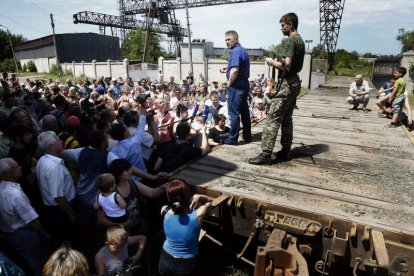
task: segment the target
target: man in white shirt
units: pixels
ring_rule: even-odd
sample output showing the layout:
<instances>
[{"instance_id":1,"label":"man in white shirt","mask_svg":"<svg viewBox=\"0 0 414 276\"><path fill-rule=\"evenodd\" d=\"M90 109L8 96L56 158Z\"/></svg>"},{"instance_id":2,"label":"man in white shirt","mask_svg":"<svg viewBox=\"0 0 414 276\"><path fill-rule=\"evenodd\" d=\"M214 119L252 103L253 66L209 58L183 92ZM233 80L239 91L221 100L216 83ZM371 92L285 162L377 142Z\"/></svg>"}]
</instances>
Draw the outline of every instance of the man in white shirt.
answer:
<instances>
[{"instance_id":1,"label":"man in white shirt","mask_svg":"<svg viewBox=\"0 0 414 276\"><path fill-rule=\"evenodd\" d=\"M359 104L363 104L363 110L364 112L368 112L367 108L366 108L369 101L369 96L370 88L368 82L364 80L362 75L356 75L355 78L354 82L350 85L349 96L346 100L348 103L353 105L353 108L350 110L357 110Z\"/></svg>"},{"instance_id":2,"label":"man in white shirt","mask_svg":"<svg viewBox=\"0 0 414 276\"><path fill-rule=\"evenodd\" d=\"M76 191L72 177L63 160L59 156L63 149L62 141L58 137L53 131L47 131L42 133L38 137L38 143L40 147L46 154L40 158L37 164L37 176L41 195L43 202L46 206L47 220L47 228L50 229L54 242L58 245L64 241L70 241L73 236L73 231L72 227L76 220L74 208L74 202L76 195Z\"/></svg>"},{"instance_id":3,"label":"man in white shirt","mask_svg":"<svg viewBox=\"0 0 414 276\"><path fill-rule=\"evenodd\" d=\"M21 177L21 167L12 158L4 158L0 160L0 230L4 235L4 239L15 252L26 262L27 266L25 273L28 275L41 275L43 265L46 260L44 246L41 242L42 240L48 242L50 238L49 234L44 231L39 219L38 215L31 205L29 200L22 190L20 186L16 181Z\"/></svg>"}]
</instances>

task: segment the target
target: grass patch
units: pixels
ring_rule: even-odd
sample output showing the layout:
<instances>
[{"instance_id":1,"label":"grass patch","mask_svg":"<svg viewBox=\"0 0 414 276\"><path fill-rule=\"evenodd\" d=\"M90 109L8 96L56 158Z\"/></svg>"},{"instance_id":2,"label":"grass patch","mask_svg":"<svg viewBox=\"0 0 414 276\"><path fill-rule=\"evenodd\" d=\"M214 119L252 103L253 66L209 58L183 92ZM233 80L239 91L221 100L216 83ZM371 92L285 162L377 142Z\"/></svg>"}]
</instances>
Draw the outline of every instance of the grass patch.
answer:
<instances>
[{"instance_id":1,"label":"grass patch","mask_svg":"<svg viewBox=\"0 0 414 276\"><path fill-rule=\"evenodd\" d=\"M351 76L353 77L358 74L362 74L364 76L371 76L372 68L368 67L361 67L359 68L336 68L333 70L329 71L327 76L329 80L330 79L334 76Z\"/></svg>"},{"instance_id":2,"label":"grass patch","mask_svg":"<svg viewBox=\"0 0 414 276\"><path fill-rule=\"evenodd\" d=\"M60 83L64 83L66 79L70 79L77 82L77 81L86 79L86 77L73 76L72 74L63 74L59 77L57 74L43 73L34 73L26 72L28 73L20 74L18 77L19 79L24 80L28 77L32 79L42 79L46 81L49 79L55 80L58 79L60 80Z\"/></svg>"}]
</instances>

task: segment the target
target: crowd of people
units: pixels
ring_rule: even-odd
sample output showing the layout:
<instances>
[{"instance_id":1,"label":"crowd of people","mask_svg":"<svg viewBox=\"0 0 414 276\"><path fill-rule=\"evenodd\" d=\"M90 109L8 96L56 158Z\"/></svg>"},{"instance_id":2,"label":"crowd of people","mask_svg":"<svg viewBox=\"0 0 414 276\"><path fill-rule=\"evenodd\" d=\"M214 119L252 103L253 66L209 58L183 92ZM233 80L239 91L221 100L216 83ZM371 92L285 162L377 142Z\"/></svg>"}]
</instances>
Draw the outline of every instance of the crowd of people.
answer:
<instances>
[{"instance_id":1,"label":"crowd of people","mask_svg":"<svg viewBox=\"0 0 414 276\"><path fill-rule=\"evenodd\" d=\"M125 253L112 250L108 244L118 243L122 248L126 244L138 246L138 251L131 260L135 263L141 259L151 221L147 219L152 200L162 198L166 193L168 173L189 161L207 154L211 146L222 144L227 140L230 129L227 101L228 83L206 82L201 74L196 81L190 73L179 85L172 76L164 83L162 72L156 80L144 79L140 80L100 78L75 82L69 79L64 82L27 79L23 82L14 75L3 74L0 90L0 179L0 227L1 235L0 250L8 255L29 275L40 275L47 256L63 244L70 244L72 248L60 249L65 251L77 249L84 254L90 265L95 259L95 266L88 269L103 275L114 268L105 267L102 262L111 262L109 256ZM272 83L261 74L248 83L249 93L247 97L249 120L255 122L265 117L270 100L266 95L271 89ZM111 229L106 235L106 248L99 249L102 244L102 238L98 238L96 226ZM117 242L108 241L117 235Z\"/></svg>"},{"instance_id":2,"label":"crowd of people","mask_svg":"<svg viewBox=\"0 0 414 276\"><path fill-rule=\"evenodd\" d=\"M246 49L241 46L237 32L229 31L225 33L226 46L231 50L227 66L220 71L226 74L227 82L220 84L216 81L208 83L202 75L195 79L192 72L178 84L173 75L165 82L162 70L154 81L147 78L135 81L130 78L104 78L74 82L68 78L63 84L58 80L43 81L27 79L21 83L14 75L2 74L0 97L0 253L6 253L18 266L0 256L16 275L24 272L28 275L85 275L89 273L108 275L135 268L145 257L145 252L153 246L149 241L161 227L166 238L160 250L158 272L162 275L190 275L195 265L202 220L211 206L211 199L201 195L191 195L189 185L182 179L169 179L170 173L191 160L206 155L212 146L223 144L234 146L251 142L251 124L266 118L259 155L248 160L248 164L259 165L288 160L293 138L293 113L301 88L299 73L302 69L306 45L298 32L299 19L295 13L287 13L280 18L281 31L286 38L281 58L265 60L268 65L279 71L277 85L262 74L251 78L249 59ZM393 80L380 89L378 101L379 115L391 117L391 128L404 122L403 109L407 104L405 76L407 70L402 67L395 71ZM370 87L360 74L350 86L348 101L355 111L361 103L363 112L368 112ZM279 130L281 131L281 150L276 153L276 159L271 159ZM411 113L409 108L406 122L411 125ZM244 130L240 141L239 128Z\"/></svg>"}]
</instances>

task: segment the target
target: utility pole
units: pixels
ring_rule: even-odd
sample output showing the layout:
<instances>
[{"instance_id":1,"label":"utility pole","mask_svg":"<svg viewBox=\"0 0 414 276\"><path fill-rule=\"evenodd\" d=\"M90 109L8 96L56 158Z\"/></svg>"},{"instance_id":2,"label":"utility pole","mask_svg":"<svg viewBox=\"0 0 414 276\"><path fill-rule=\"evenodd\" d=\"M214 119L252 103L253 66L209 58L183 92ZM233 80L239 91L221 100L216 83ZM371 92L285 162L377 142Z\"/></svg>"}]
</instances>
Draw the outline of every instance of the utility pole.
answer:
<instances>
[{"instance_id":1,"label":"utility pole","mask_svg":"<svg viewBox=\"0 0 414 276\"><path fill-rule=\"evenodd\" d=\"M305 40L305 43L307 43L307 50L309 50L309 47L310 43L314 42L312 41L314 40Z\"/></svg>"},{"instance_id":2,"label":"utility pole","mask_svg":"<svg viewBox=\"0 0 414 276\"><path fill-rule=\"evenodd\" d=\"M55 31L55 26L53 18L53 14L51 12L50 14L51 23L53 34L53 38L55 54L57 70L58 70L58 76L61 77L61 75L59 63L57 48L56 44Z\"/></svg>"},{"instance_id":3,"label":"utility pole","mask_svg":"<svg viewBox=\"0 0 414 276\"><path fill-rule=\"evenodd\" d=\"M152 13L151 9L152 5L149 5L148 13L147 16L146 21L146 29L144 43L143 55L142 59L142 63L145 63L146 56L148 43L148 39L150 32L150 25L152 25L150 21L151 20L152 22Z\"/></svg>"},{"instance_id":4,"label":"utility pole","mask_svg":"<svg viewBox=\"0 0 414 276\"><path fill-rule=\"evenodd\" d=\"M191 34L189 18L188 4L188 0L185 1L186 15L187 20L188 38L188 43L189 55L190 69L193 76L194 76L193 66L192 55L191 35Z\"/></svg>"},{"instance_id":5,"label":"utility pole","mask_svg":"<svg viewBox=\"0 0 414 276\"><path fill-rule=\"evenodd\" d=\"M6 26L2 25L0 25L0 27L2 27L6 28L9 39L9 41L14 60L16 73L19 75L19 72L16 58L14 50L13 45L11 38L11 34L9 30Z\"/></svg>"}]
</instances>

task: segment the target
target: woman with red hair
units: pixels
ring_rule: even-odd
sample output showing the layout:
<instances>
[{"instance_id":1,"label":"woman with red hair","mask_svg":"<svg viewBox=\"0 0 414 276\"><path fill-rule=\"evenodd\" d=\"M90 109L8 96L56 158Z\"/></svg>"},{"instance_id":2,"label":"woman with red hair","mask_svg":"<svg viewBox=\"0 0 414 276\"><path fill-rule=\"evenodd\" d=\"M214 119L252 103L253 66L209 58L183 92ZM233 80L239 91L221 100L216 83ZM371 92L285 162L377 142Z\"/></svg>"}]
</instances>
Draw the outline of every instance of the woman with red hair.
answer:
<instances>
[{"instance_id":1,"label":"woman with red hair","mask_svg":"<svg viewBox=\"0 0 414 276\"><path fill-rule=\"evenodd\" d=\"M200 233L202 220L206 214L208 209L212 205L207 196L196 194L191 197L188 184L183 179L174 179L168 183L167 190L168 205L163 207L161 212L164 217L163 225L166 238L160 255L159 270L160 275L190 275L195 265L195 257L198 253L198 240ZM196 209L199 201L204 203Z\"/></svg>"}]
</instances>

